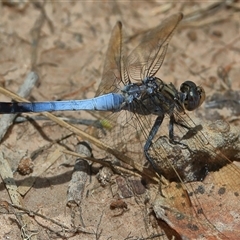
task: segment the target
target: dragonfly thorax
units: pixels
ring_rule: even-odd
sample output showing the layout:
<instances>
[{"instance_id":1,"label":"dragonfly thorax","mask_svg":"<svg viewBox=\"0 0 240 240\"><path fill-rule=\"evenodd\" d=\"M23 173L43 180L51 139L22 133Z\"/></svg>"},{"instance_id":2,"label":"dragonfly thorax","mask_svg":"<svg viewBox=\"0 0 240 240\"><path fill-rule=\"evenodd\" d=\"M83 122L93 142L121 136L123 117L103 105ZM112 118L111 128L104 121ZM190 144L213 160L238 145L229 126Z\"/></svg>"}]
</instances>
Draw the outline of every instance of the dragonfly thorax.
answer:
<instances>
[{"instance_id":1,"label":"dragonfly thorax","mask_svg":"<svg viewBox=\"0 0 240 240\"><path fill-rule=\"evenodd\" d=\"M152 95L157 91L163 87L163 82L159 78L153 77L147 77L140 83L132 83L127 85L122 89L122 93L124 96L125 100L127 104L131 103L135 100L140 100L143 96L148 95Z\"/></svg>"},{"instance_id":2,"label":"dragonfly thorax","mask_svg":"<svg viewBox=\"0 0 240 240\"><path fill-rule=\"evenodd\" d=\"M122 91L122 94L124 98L124 103L121 109L124 109L136 113L143 115L153 114L157 116L172 112L175 106L175 102L174 99L178 94L177 90L174 87L174 93L167 93L166 88L167 84L164 83L161 79L154 77L150 77L145 79L140 83L132 83L125 86Z\"/></svg>"},{"instance_id":3,"label":"dragonfly thorax","mask_svg":"<svg viewBox=\"0 0 240 240\"><path fill-rule=\"evenodd\" d=\"M161 91L161 88L162 90L164 84L162 80L156 77L148 77L143 80L143 84L144 84L146 88L146 92L149 94L152 94L157 91Z\"/></svg>"}]
</instances>

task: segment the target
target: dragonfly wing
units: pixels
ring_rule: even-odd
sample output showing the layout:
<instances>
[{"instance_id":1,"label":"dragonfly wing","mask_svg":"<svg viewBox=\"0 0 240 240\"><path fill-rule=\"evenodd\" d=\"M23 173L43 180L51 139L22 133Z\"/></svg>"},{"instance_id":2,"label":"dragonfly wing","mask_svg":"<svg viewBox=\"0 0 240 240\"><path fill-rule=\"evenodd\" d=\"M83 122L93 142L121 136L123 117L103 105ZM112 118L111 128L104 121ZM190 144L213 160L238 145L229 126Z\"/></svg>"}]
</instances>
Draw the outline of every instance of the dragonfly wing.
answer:
<instances>
[{"instance_id":1,"label":"dragonfly wing","mask_svg":"<svg viewBox=\"0 0 240 240\"><path fill-rule=\"evenodd\" d=\"M122 60L122 26L121 22L117 22L117 23L114 28L113 28L111 37L109 43L105 61L103 73L101 82L96 93L96 96L112 92L117 92L119 88L119 84L121 80L122 64L121 66Z\"/></svg>"},{"instance_id":2,"label":"dragonfly wing","mask_svg":"<svg viewBox=\"0 0 240 240\"><path fill-rule=\"evenodd\" d=\"M168 44L174 31L179 23L183 17L183 13L179 13L171 16L165 20L158 26L148 31L144 36L141 42L130 54L126 60L126 64L127 70L129 76L133 81L142 80L148 76L150 77L155 75L160 68L162 64L167 50Z\"/></svg>"}]
</instances>

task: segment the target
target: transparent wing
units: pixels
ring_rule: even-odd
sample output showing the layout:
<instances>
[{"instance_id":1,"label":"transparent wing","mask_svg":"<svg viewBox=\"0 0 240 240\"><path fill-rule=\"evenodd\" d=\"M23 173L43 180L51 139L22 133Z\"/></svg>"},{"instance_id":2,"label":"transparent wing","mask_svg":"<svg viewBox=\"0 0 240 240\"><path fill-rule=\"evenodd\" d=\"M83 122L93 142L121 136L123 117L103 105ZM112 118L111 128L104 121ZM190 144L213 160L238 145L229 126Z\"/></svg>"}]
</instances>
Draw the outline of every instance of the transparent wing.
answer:
<instances>
[{"instance_id":1,"label":"transparent wing","mask_svg":"<svg viewBox=\"0 0 240 240\"><path fill-rule=\"evenodd\" d=\"M112 32L107 51L106 56L103 73L102 75L102 79L96 93L96 96L112 92L116 92L119 90L119 86L122 78L122 32L122 26L121 22L117 22L117 23L113 29Z\"/></svg>"},{"instance_id":2,"label":"transparent wing","mask_svg":"<svg viewBox=\"0 0 240 240\"><path fill-rule=\"evenodd\" d=\"M150 77L155 75L160 68L162 64L167 50L168 44L174 31L179 23L183 17L182 12L177 14L173 15L168 18L162 22L159 26L147 32L142 41L129 55L126 60L126 64L127 72L131 80L138 81L142 80L148 76Z\"/></svg>"}]
</instances>

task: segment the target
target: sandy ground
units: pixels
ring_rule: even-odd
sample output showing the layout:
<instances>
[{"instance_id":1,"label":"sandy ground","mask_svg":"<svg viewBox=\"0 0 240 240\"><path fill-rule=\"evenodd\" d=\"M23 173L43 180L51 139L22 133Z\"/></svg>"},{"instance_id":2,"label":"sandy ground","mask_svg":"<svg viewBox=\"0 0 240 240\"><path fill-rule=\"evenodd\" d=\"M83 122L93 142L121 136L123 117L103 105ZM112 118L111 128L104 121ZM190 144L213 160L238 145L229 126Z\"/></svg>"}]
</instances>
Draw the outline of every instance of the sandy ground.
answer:
<instances>
[{"instance_id":1,"label":"sandy ground","mask_svg":"<svg viewBox=\"0 0 240 240\"><path fill-rule=\"evenodd\" d=\"M0 239L235 239L240 239L240 212L239 205L240 171L237 165L230 164L219 171L209 173L203 182L175 183L158 184L149 178L156 176L141 177L125 165L110 170L98 163L87 162L71 155L67 151L79 152L91 156L85 147L76 150L76 143L86 140L90 143L95 158L107 158L108 162L116 166L118 161L104 151L100 151L92 141L83 136L75 129L70 130L51 120L28 121L11 124L1 142L1 173L2 181L0 185L1 214L0 221ZM163 65L157 75L167 82L171 82L177 86L187 79L194 81L205 89L207 97L219 104L227 104L219 111L206 109L204 105L195 113L189 115L201 124L207 120L225 119L230 125L218 125L209 141L215 146L216 132L223 134L218 138L226 138L219 150L208 148L211 153L217 153L217 160L239 160L239 138L240 40L240 5L239 1L218 3L212 1L201 3L197 1L179 3L154 1L67 1L63 2L51 1L35 3L6 1L1 3L0 40L0 86L16 93L30 71L36 72L40 79L27 98L31 101L42 101L64 99L81 99L93 97L99 85L111 30L117 21L122 21L126 50L131 49L138 44L143 34L148 30L160 24L166 17L178 12L183 12L185 16L171 40ZM80 112L55 113L55 115L78 119L94 120L100 115ZM127 137L123 140L121 134L114 136L122 146L117 145L120 151L131 142ZM96 136L91 122L89 126L76 124L77 127L86 133ZM205 136L215 128L206 124ZM12 100L1 92L0 101ZM142 166L137 157L133 157L134 161ZM27 116L34 117L40 114L23 114Z\"/></svg>"}]
</instances>

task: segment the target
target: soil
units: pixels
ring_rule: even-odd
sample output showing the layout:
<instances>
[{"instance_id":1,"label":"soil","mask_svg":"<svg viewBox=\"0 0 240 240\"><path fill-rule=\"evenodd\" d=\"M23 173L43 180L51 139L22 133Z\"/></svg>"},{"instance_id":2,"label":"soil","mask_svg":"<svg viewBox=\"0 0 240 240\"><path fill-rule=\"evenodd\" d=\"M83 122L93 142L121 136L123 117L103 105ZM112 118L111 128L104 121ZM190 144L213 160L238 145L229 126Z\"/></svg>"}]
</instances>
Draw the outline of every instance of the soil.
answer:
<instances>
[{"instance_id":1,"label":"soil","mask_svg":"<svg viewBox=\"0 0 240 240\"><path fill-rule=\"evenodd\" d=\"M97 144L65 126L61 126L52 120L32 120L40 114L21 114L28 117L26 121L11 123L1 142L1 172L2 182L0 186L0 239L146 239L240 239L240 211L239 206L240 170L237 164L230 164L215 172L209 173L204 180L189 183L173 182L156 183L156 176L153 172L151 177L141 176L116 160L108 153L97 148ZM208 102L224 105L222 109L209 109L203 104L197 111L188 114L199 122L223 120L228 122L232 142L226 141L229 151L225 150L223 159L239 160L239 136L240 44L240 1L213 2L209 1L178 2L164 1L46 1L40 2L22 1L2 1L0 8L1 15L0 28L0 86L16 93L31 70L39 75L38 82L27 98L30 101L44 101L70 99L82 99L94 97L101 79L107 49L112 29L118 20L123 23L124 45L127 51L138 45L145 32L157 26L167 17L181 11L184 17L171 39L164 62L157 76L166 82L171 82L178 88L183 81L190 79L205 89ZM79 120L96 120L99 115L80 111L54 113L54 115ZM73 124L86 133L95 136L92 121L88 126ZM8 96L0 94L0 102L12 101ZM70 155L70 151L89 157L87 161L78 156ZM103 164L90 161L91 154L97 159L103 159ZM76 147L78 143L88 140L89 147L83 145ZM111 163L116 167L111 170L106 166ZM141 164L136 157L133 162Z\"/></svg>"}]
</instances>

